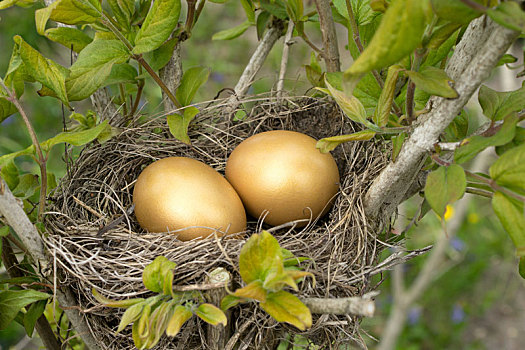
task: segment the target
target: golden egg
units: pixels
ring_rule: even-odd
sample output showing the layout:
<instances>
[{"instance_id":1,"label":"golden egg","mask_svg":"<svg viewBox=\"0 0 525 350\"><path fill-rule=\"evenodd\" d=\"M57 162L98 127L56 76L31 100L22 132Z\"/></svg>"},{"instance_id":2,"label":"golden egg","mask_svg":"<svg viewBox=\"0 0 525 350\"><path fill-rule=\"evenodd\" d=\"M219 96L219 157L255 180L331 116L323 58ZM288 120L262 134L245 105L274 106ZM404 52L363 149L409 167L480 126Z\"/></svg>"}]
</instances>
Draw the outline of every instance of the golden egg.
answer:
<instances>
[{"instance_id":1,"label":"golden egg","mask_svg":"<svg viewBox=\"0 0 525 350\"><path fill-rule=\"evenodd\" d=\"M298 132L281 130L276 130L257 134L246 139L234 149L227 162L226 171L226 177L240 196L249 214L257 218L268 211L264 221L273 226L300 219L314 219L326 213L332 204L334 195L338 192L340 179L337 165L331 154L322 154L316 147L316 140L309 136Z\"/></svg>"},{"instance_id":2,"label":"golden egg","mask_svg":"<svg viewBox=\"0 0 525 350\"><path fill-rule=\"evenodd\" d=\"M164 232L181 230L173 233L181 240L187 241L198 237L202 238L211 235L217 230L218 235L237 233L243 231L246 226L246 215L242 202L233 188L223 176L209 166L196 160L184 157L169 157L157 161L147 166L141 173L136 182L133 193L133 201L135 205L135 215L140 225L149 232Z\"/></svg>"}]
</instances>

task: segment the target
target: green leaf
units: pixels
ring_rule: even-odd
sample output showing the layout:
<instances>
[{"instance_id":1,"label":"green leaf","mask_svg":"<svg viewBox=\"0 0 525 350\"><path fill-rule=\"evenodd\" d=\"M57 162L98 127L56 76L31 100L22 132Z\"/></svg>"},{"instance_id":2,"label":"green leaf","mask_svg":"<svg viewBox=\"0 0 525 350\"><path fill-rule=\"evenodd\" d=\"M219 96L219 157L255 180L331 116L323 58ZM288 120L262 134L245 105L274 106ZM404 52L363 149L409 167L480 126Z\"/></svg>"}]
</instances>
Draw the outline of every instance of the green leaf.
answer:
<instances>
[{"instance_id":1,"label":"green leaf","mask_svg":"<svg viewBox=\"0 0 525 350\"><path fill-rule=\"evenodd\" d=\"M508 2L503 2L493 9L487 9L487 15L493 20L497 23L505 27L516 31L521 32L525 30L525 12L521 8L519 3L511 1L506 1Z\"/></svg>"},{"instance_id":2,"label":"green leaf","mask_svg":"<svg viewBox=\"0 0 525 350\"><path fill-rule=\"evenodd\" d=\"M409 54L419 46L426 27L428 8L429 4L427 0L398 0L391 3L388 9L383 16L382 20L369 45L364 51L344 73L345 92L351 93L359 80L364 74L373 70L382 68L396 63Z\"/></svg>"},{"instance_id":3,"label":"green leaf","mask_svg":"<svg viewBox=\"0 0 525 350\"><path fill-rule=\"evenodd\" d=\"M119 300L118 301L107 298L101 295L97 290L93 288L92 290L92 294L96 300L102 304L107 307L118 308L127 308L139 303L143 302L145 300L142 298L135 298L131 299Z\"/></svg>"},{"instance_id":4,"label":"green leaf","mask_svg":"<svg viewBox=\"0 0 525 350\"><path fill-rule=\"evenodd\" d=\"M19 170L13 160L9 161L11 162L4 162L0 168L0 175L4 180L7 184L10 189L13 190L19 184L20 178Z\"/></svg>"},{"instance_id":5,"label":"green leaf","mask_svg":"<svg viewBox=\"0 0 525 350\"><path fill-rule=\"evenodd\" d=\"M140 316L138 320L133 323L132 332L132 336L134 343L137 348L142 349L147 346L148 337L150 333L149 327L150 316L151 312L151 308L152 308L150 303L146 303Z\"/></svg>"},{"instance_id":6,"label":"green leaf","mask_svg":"<svg viewBox=\"0 0 525 350\"><path fill-rule=\"evenodd\" d=\"M126 32L130 30L131 19L133 14L135 10L135 0L108 0L108 3L117 21L121 27L126 29Z\"/></svg>"},{"instance_id":7,"label":"green leaf","mask_svg":"<svg viewBox=\"0 0 525 350\"><path fill-rule=\"evenodd\" d=\"M504 54L500 59L498 62L499 63L495 66L500 66L508 64L517 62L518 60L518 58L510 54Z\"/></svg>"},{"instance_id":8,"label":"green leaf","mask_svg":"<svg viewBox=\"0 0 525 350\"><path fill-rule=\"evenodd\" d=\"M199 88L207 81L210 73L210 68L199 66L188 69L183 76L180 84L176 92L176 99L180 102L182 106L186 106L190 104Z\"/></svg>"},{"instance_id":9,"label":"green leaf","mask_svg":"<svg viewBox=\"0 0 525 350\"><path fill-rule=\"evenodd\" d=\"M65 27L58 27L56 28L50 28L45 31L45 36L52 41L56 42L78 53L82 51L85 47L91 43L93 39L86 34L82 31L75 28Z\"/></svg>"},{"instance_id":10,"label":"green leaf","mask_svg":"<svg viewBox=\"0 0 525 350\"><path fill-rule=\"evenodd\" d=\"M108 121L106 120L95 127L91 129L79 131L65 132L60 133L54 137L47 140L41 143L42 149L47 152L54 146L61 143L66 143L70 144L74 146L81 146L86 144L94 140L104 131L109 127Z\"/></svg>"},{"instance_id":11,"label":"green leaf","mask_svg":"<svg viewBox=\"0 0 525 350\"><path fill-rule=\"evenodd\" d=\"M18 48L20 56L24 64L25 71L44 86L52 90L63 103L67 106L69 106L69 101L66 95L66 90L65 81L68 74L68 69L44 57L36 50L29 45L19 36L15 36L14 41Z\"/></svg>"},{"instance_id":12,"label":"green leaf","mask_svg":"<svg viewBox=\"0 0 525 350\"><path fill-rule=\"evenodd\" d=\"M281 250L278 242L271 234L266 231L263 231L259 234L253 234L242 247L239 259L239 268L240 274L244 282L248 284L256 280L264 281L270 272L283 268L283 259Z\"/></svg>"},{"instance_id":13,"label":"green leaf","mask_svg":"<svg viewBox=\"0 0 525 350\"><path fill-rule=\"evenodd\" d=\"M467 137L469 126L469 115L466 110L462 110L460 114L454 118L454 120L447 127L444 132L444 142L454 142L462 140Z\"/></svg>"},{"instance_id":14,"label":"green leaf","mask_svg":"<svg viewBox=\"0 0 525 350\"><path fill-rule=\"evenodd\" d=\"M387 77L377 105L373 120L376 125L381 126L386 126L388 122L391 113L398 76L400 71L403 70L403 67L399 65L394 65L389 67Z\"/></svg>"},{"instance_id":15,"label":"green leaf","mask_svg":"<svg viewBox=\"0 0 525 350\"><path fill-rule=\"evenodd\" d=\"M430 0L434 11L437 16L447 21L464 24L468 23L475 18L483 14L465 4L459 0ZM474 0L479 3L482 2Z\"/></svg>"},{"instance_id":16,"label":"green leaf","mask_svg":"<svg viewBox=\"0 0 525 350\"><path fill-rule=\"evenodd\" d=\"M285 3L281 0L261 0L259 1L261 8L262 8L276 17L283 20L287 19L287 14L286 7Z\"/></svg>"},{"instance_id":17,"label":"green leaf","mask_svg":"<svg viewBox=\"0 0 525 350\"><path fill-rule=\"evenodd\" d=\"M475 135L465 139L461 143L460 147L455 150L454 159L457 164L463 163L471 159L484 149L488 147L504 145L512 141L515 135L516 125L518 118L516 115L512 115L505 119L503 124L494 128L487 136L483 135Z\"/></svg>"},{"instance_id":18,"label":"green leaf","mask_svg":"<svg viewBox=\"0 0 525 350\"><path fill-rule=\"evenodd\" d=\"M428 175L424 191L425 191L425 198L433 210L441 217L445 215L446 206L460 199L464 194L466 187L466 178L465 173L462 167L455 164L453 164L447 167L441 166L436 170L432 172Z\"/></svg>"},{"instance_id":19,"label":"green leaf","mask_svg":"<svg viewBox=\"0 0 525 350\"><path fill-rule=\"evenodd\" d=\"M174 310L173 314L169 320L167 325L166 334L171 337L176 336L179 332L184 323L190 319L193 315L193 313L185 307L180 305L177 305Z\"/></svg>"},{"instance_id":20,"label":"green leaf","mask_svg":"<svg viewBox=\"0 0 525 350\"><path fill-rule=\"evenodd\" d=\"M166 302L162 302L152 313L150 319L150 323L149 327L150 329L150 333L147 345L147 348L151 349L157 344L167 328L168 323L172 316L172 309L173 301L168 301Z\"/></svg>"},{"instance_id":21,"label":"green leaf","mask_svg":"<svg viewBox=\"0 0 525 350\"><path fill-rule=\"evenodd\" d=\"M255 24L255 13L253 5L251 1L252 0L240 0L242 6L247 16L249 22L253 24Z\"/></svg>"},{"instance_id":22,"label":"green leaf","mask_svg":"<svg viewBox=\"0 0 525 350\"><path fill-rule=\"evenodd\" d=\"M221 308L224 312L225 311L243 302L245 299L228 294L221 300Z\"/></svg>"},{"instance_id":23,"label":"green leaf","mask_svg":"<svg viewBox=\"0 0 525 350\"><path fill-rule=\"evenodd\" d=\"M5 329L14 319L20 310L22 308L36 301L49 299L50 295L29 289L27 290L4 290L0 291L0 330Z\"/></svg>"},{"instance_id":24,"label":"green leaf","mask_svg":"<svg viewBox=\"0 0 525 350\"><path fill-rule=\"evenodd\" d=\"M264 11L260 11L259 16L258 14L256 22L257 36L258 40L261 40L266 29L266 26L271 16L270 12Z\"/></svg>"},{"instance_id":25,"label":"green leaf","mask_svg":"<svg viewBox=\"0 0 525 350\"><path fill-rule=\"evenodd\" d=\"M309 309L295 296L285 291L274 292L269 294L265 303L260 303L260 306L272 317L279 322L286 322L293 325L303 331L312 326L312 317Z\"/></svg>"},{"instance_id":26,"label":"green leaf","mask_svg":"<svg viewBox=\"0 0 525 350\"><path fill-rule=\"evenodd\" d=\"M438 48L429 50L429 51L425 60L420 67L422 68L426 66L435 66L441 63L444 59L448 58L449 55L453 47L455 46L460 30L456 30ZM431 36L430 42L426 45L431 46L429 45L435 46L439 44L439 42L433 42L433 40L441 40L441 38L432 38Z\"/></svg>"},{"instance_id":27,"label":"green leaf","mask_svg":"<svg viewBox=\"0 0 525 350\"><path fill-rule=\"evenodd\" d=\"M227 326L227 320L226 316L222 310L213 305L205 303L200 305L195 312L197 316L206 322L212 325L216 326L220 324Z\"/></svg>"},{"instance_id":28,"label":"green leaf","mask_svg":"<svg viewBox=\"0 0 525 350\"><path fill-rule=\"evenodd\" d=\"M395 162L403 145L407 135L405 132L404 132L392 137L392 162Z\"/></svg>"},{"instance_id":29,"label":"green leaf","mask_svg":"<svg viewBox=\"0 0 525 350\"><path fill-rule=\"evenodd\" d=\"M114 84L125 83L136 83L136 78L138 74L136 68L131 65L127 63L122 63L120 64L115 64L112 68L110 74L106 80L104 84L105 86Z\"/></svg>"},{"instance_id":30,"label":"green leaf","mask_svg":"<svg viewBox=\"0 0 525 350\"><path fill-rule=\"evenodd\" d=\"M522 145L511 149L504 153L490 168L490 177L499 185L518 190L521 194L525 194L525 144Z\"/></svg>"},{"instance_id":31,"label":"green leaf","mask_svg":"<svg viewBox=\"0 0 525 350\"><path fill-rule=\"evenodd\" d=\"M148 13L135 39L135 46L132 53L137 54L152 51L158 48L168 39L178 23L181 7L181 0L156 0Z\"/></svg>"},{"instance_id":32,"label":"green leaf","mask_svg":"<svg viewBox=\"0 0 525 350\"><path fill-rule=\"evenodd\" d=\"M154 51L149 52L145 54L147 60L149 64L154 71L157 71L164 67L170 60L173 54L175 46L178 42L178 37L173 37L167 41Z\"/></svg>"},{"instance_id":33,"label":"green leaf","mask_svg":"<svg viewBox=\"0 0 525 350\"><path fill-rule=\"evenodd\" d=\"M296 23L302 21L304 10L303 4L303 0L287 0L286 5L287 13L292 21Z\"/></svg>"},{"instance_id":34,"label":"green leaf","mask_svg":"<svg viewBox=\"0 0 525 350\"><path fill-rule=\"evenodd\" d=\"M341 144L346 142L355 141L362 141L369 140L375 136L376 132L371 130L364 130L352 134L346 135L340 135L331 137L323 138L317 142L316 147L323 153L327 153L331 151Z\"/></svg>"},{"instance_id":35,"label":"green leaf","mask_svg":"<svg viewBox=\"0 0 525 350\"><path fill-rule=\"evenodd\" d=\"M29 337L32 337L36 322L42 316L44 311L47 304L47 300L40 300L31 304L31 305L24 316L23 321L24 327L26 332Z\"/></svg>"},{"instance_id":36,"label":"green leaf","mask_svg":"<svg viewBox=\"0 0 525 350\"><path fill-rule=\"evenodd\" d=\"M406 71L407 74L420 90L421 89L429 94L447 98L456 98L459 96L456 90L452 87L453 81L447 75L444 70L430 66L422 68L419 72L413 71Z\"/></svg>"},{"instance_id":37,"label":"green leaf","mask_svg":"<svg viewBox=\"0 0 525 350\"><path fill-rule=\"evenodd\" d=\"M177 114L168 115L167 120L170 132L175 138L187 144L191 144L190 139L188 135L188 129L189 125L194 118L200 111L195 107L188 107L183 110L183 115Z\"/></svg>"},{"instance_id":38,"label":"green leaf","mask_svg":"<svg viewBox=\"0 0 525 350\"><path fill-rule=\"evenodd\" d=\"M163 256L158 256L153 262L146 266L143 272L142 279L143 277L143 282L146 288L154 292L160 293L164 293L166 279L170 279L171 275L171 282L173 279L173 270L177 264L169 260ZM167 295L171 294L172 287L170 289L167 294Z\"/></svg>"},{"instance_id":39,"label":"green leaf","mask_svg":"<svg viewBox=\"0 0 525 350\"><path fill-rule=\"evenodd\" d=\"M525 109L525 86L523 86L519 89L514 91L502 92L495 91L484 85L482 85L479 91L478 98L480 104L483 110L484 115L490 119L495 121L503 119L513 112L518 112Z\"/></svg>"},{"instance_id":40,"label":"green leaf","mask_svg":"<svg viewBox=\"0 0 525 350\"><path fill-rule=\"evenodd\" d=\"M263 302L266 300L267 291L263 287L262 281L258 280L254 280L244 287L236 290L233 294L233 296L240 298L252 299Z\"/></svg>"},{"instance_id":41,"label":"green leaf","mask_svg":"<svg viewBox=\"0 0 525 350\"><path fill-rule=\"evenodd\" d=\"M146 301L142 301L142 302L137 303L129 307L123 315L119 324L118 328L116 332L118 333L124 329L128 325L131 323L136 321L140 316L143 309L145 305Z\"/></svg>"},{"instance_id":42,"label":"green leaf","mask_svg":"<svg viewBox=\"0 0 525 350\"><path fill-rule=\"evenodd\" d=\"M71 25L82 24L90 24L95 22L102 16L102 10L101 3L96 0L57 0L47 7L40 9L35 12L38 33L43 35L46 24L49 19L59 22Z\"/></svg>"},{"instance_id":43,"label":"green leaf","mask_svg":"<svg viewBox=\"0 0 525 350\"><path fill-rule=\"evenodd\" d=\"M367 124L366 116L366 111L362 103L354 96L345 94L344 92L338 90L331 85L325 77L325 83L328 89L328 94L333 97L336 102L341 108L347 117L351 119L352 121L363 124ZM322 89L317 88L319 91L325 91Z\"/></svg>"},{"instance_id":44,"label":"green leaf","mask_svg":"<svg viewBox=\"0 0 525 350\"><path fill-rule=\"evenodd\" d=\"M17 112L17 110L15 106L10 102L3 98L2 97L1 92L0 94L0 123L11 115Z\"/></svg>"},{"instance_id":45,"label":"green leaf","mask_svg":"<svg viewBox=\"0 0 525 350\"><path fill-rule=\"evenodd\" d=\"M244 33L248 28L252 26L252 24L248 21L246 21L241 24L232 28L221 31L216 33L212 36L212 40L231 40L238 37Z\"/></svg>"},{"instance_id":46,"label":"green leaf","mask_svg":"<svg viewBox=\"0 0 525 350\"><path fill-rule=\"evenodd\" d=\"M0 1L0 10L9 8L10 7L14 6L23 7L23 8L28 7L32 5L37 1L35 0L2 0L4 1Z\"/></svg>"},{"instance_id":47,"label":"green leaf","mask_svg":"<svg viewBox=\"0 0 525 350\"><path fill-rule=\"evenodd\" d=\"M521 257L519 261L519 273L521 277L525 279L525 257Z\"/></svg>"},{"instance_id":48,"label":"green leaf","mask_svg":"<svg viewBox=\"0 0 525 350\"><path fill-rule=\"evenodd\" d=\"M359 26L363 26L371 23L372 21L378 14L374 12L370 6L370 0L350 0L356 23ZM348 10L346 4L346 0L332 0L333 3L338 13L347 20L349 20Z\"/></svg>"},{"instance_id":49,"label":"green leaf","mask_svg":"<svg viewBox=\"0 0 525 350\"><path fill-rule=\"evenodd\" d=\"M442 45L460 28L461 28L461 24L455 23L446 23L435 30L432 34L429 40L425 46L429 49L433 50L437 49Z\"/></svg>"},{"instance_id":50,"label":"green leaf","mask_svg":"<svg viewBox=\"0 0 525 350\"><path fill-rule=\"evenodd\" d=\"M24 200L32 196L37 192L40 187L40 182L39 184L38 176L33 174L25 174L20 176L19 182L17 186L13 190L13 195L20 198Z\"/></svg>"},{"instance_id":51,"label":"green leaf","mask_svg":"<svg viewBox=\"0 0 525 350\"><path fill-rule=\"evenodd\" d=\"M492 203L493 209L500 221L512 240L517 249L517 254L520 258L525 257L525 215L523 202L514 199L507 196L500 192L495 192L492 199Z\"/></svg>"},{"instance_id":52,"label":"green leaf","mask_svg":"<svg viewBox=\"0 0 525 350\"><path fill-rule=\"evenodd\" d=\"M71 73L66 81L67 92L70 100L75 101L82 100L88 97L98 89L104 85L111 72L113 65L126 62L130 58L130 53L124 44L118 40L105 40L97 39L85 47L79 55L77 60L70 68Z\"/></svg>"}]
</instances>

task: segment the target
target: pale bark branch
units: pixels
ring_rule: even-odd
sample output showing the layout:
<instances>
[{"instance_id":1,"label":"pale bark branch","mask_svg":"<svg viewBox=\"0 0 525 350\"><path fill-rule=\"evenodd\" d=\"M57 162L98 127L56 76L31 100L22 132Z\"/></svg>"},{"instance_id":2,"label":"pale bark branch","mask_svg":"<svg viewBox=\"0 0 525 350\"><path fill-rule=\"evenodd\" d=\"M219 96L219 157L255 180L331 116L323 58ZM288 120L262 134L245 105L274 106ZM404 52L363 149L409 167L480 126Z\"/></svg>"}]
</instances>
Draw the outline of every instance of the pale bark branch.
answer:
<instances>
[{"instance_id":1,"label":"pale bark branch","mask_svg":"<svg viewBox=\"0 0 525 350\"><path fill-rule=\"evenodd\" d=\"M294 27L293 21L289 21L287 31L285 35L282 55L280 69L279 78L277 84L277 96L278 98L282 97L283 92L284 88L284 83L287 67L289 56L290 47L293 43L292 39Z\"/></svg>"},{"instance_id":2,"label":"pale bark branch","mask_svg":"<svg viewBox=\"0 0 525 350\"><path fill-rule=\"evenodd\" d=\"M482 82L487 78L499 59L506 51L518 36L518 32L499 26L490 19L483 17L473 21L469 26L461 42L457 47L445 71L456 81L455 87L459 94L457 99L434 98L430 100L428 105L430 112L421 117L422 121L417 125L409 139L405 143L395 163L389 164L374 181L365 197L366 211L371 221L378 220L383 222L388 221L422 167L424 160L438 140L439 136L458 114Z\"/></svg>"},{"instance_id":3,"label":"pale bark branch","mask_svg":"<svg viewBox=\"0 0 525 350\"><path fill-rule=\"evenodd\" d=\"M179 41L175 46L170 60L166 66L159 70L159 74L160 78L165 84L170 91L174 92L178 87L182 78L183 74L182 62L181 55L181 44ZM162 94L164 106L164 111L168 113L178 108L177 107L172 100L168 97L163 90Z\"/></svg>"},{"instance_id":4,"label":"pale bark branch","mask_svg":"<svg viewBox=\"0 0 525 350\"><path fill-rule=\"evenodd\" d=\"M8 187L4 180L0 176L0 213L3 217L5 221L18 235L31 255L42 276L48 276L51 272L51 265L45 253L44 244L38 231L29 219L21 206ZM97 342L93 336L87 323L75 309L78 307L76 301L67 287L60 288L56 288L56 293L59 303L66 313L73 326L84 342L89 349L94 350L100 349Z\"/></svg>"},{"instance_id":5,"label":"pale bark branch","mask_svg":"<svg viewBox=\"0 0 525 350\"><path fill-rule=\"evenodd\" d=\"M375 309L375 305L374 301L368 298L356 297L349 297L347 298L306 298L302 299L303 303L310 309L311 313L316 314L353 315L371 317L374 315Z\"/></svg>"},{"instance_id":6,"label":"pale bark branch","mask_svg":"<svg viewBox=\"0 0 525 350\"><path fill-rule=\"evenodd\" d=\"M234 89L238 99L245 95L247 91L253 82L256 75L261 68L271 50L281 35L282 31L282 26L280 22L278 23L274 23L266 32L250 59Z\"/></svg>"},{"instance_id":7,"label":"pale bark branch","mask_svg":"<svg viewBox=\"0 0 525 350\"><path fill-rule=\"evenodd\" d=\"M322 33L324 58L326 66L328 72L336 72L340 71L340 63L337 37L335 27L335 23L333 19L331 6L330 4L330 0L315 0L315 4L319 15L320 28Z\"/></svg>"},{"instance_id":8,"label":"pale bark branch","mask_svg":"<svg viewBox=\"0 0 525 350\"><path fill-rule=\"evenodd\" d=\"M381 341L377 350L389 350L394 349L398 338L404 327L409 309L421 296L430 285L441 273L446 254L446 250L450 247L450 242L459 229L467 213L469 202L472 197L466 197L459 201L455 206L455 213L451 220L447 224L447 231L440 234L436 243L430 253L421 270L412 284L406 291L402 286L403 284L402 265L397 265L393 272L394 297L392 309L381 337ZM488 165L489 157L486 151L477 157L475 162L471 168L475 171L484 171Z\"/></svg>"}]
</instances>

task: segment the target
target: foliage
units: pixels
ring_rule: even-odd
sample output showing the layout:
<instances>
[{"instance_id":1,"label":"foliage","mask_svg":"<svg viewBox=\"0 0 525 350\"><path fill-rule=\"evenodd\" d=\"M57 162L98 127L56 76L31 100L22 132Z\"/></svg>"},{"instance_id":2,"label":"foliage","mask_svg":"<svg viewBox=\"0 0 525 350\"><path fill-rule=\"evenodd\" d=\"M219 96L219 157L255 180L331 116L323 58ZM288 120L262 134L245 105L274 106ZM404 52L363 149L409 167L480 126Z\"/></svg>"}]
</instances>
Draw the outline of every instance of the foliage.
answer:
<instances>
[{"instance_id":1,"label":"foliage","mask_svg":"<svg viewBox=\"0 0 525 350\"><path fill-rule=\"evenodd\" d=\"M457 0L335 0L331 2L332 17L348 34L347 52L355 61L343 71L332 72L322 66L327 60L327 48L319 49L310 38L319 36L320 16L310 3L299 0L244 0L228 5L222 0L197 1L165 0L146 1L142 0L57 0L51 5L34 10L36 31L41 36L74 52L72 64L67 67L36 45L26 33L13 36L13 48L0 89L0 123L21 109L16 103L36 86L43 102L51 100L71 111L69 129L28 146L15 146L5 155L0 156L0 175L22 203L31 221L40 224L45 195L56 186L56 179L48 170L47 162L51 153L65 142L69 149L95 142L103 143L120 131L94 111L76 112L85 106L78 102L92 97L104 87L117 111L113 116L128 126L134 122L142 103L151 101L145 80L152 80L177 110L165 110L166 122L173 137L189 145L188 131L200 109L194 102L198 92L209 81L211 70L194 61L171 90L159 76L175 51L190 40L204 8L211 5L237 7L245 18L206 38L214 41L233 40L251 31L261 40L270 26L294 23L293 34L312 50L304 75L313 86L312 95L327 94L335 100L352 123L360 125L362 130L349 135L336 135L320 140L317 145L321 152L330 152L343 143L380 138L393 144L391 160L395 162L420 115L425 115L427 103L432 96L453 99L459 97L453 82L444 69L453 49L473 19L485 14L501 25L520 32L525 32L525 12L517 2L490 0L461 1ZM482 85L478 99L488 124L476 131L470 114L463 110L442 135L426 162L429 173L425 190L426 203L445 223L447 210L466 192L490 198L493 210L515 245L521 274L525 277L524 157L525 128L520 124L524 119L524 88L501 92ZM298 291L297 282L312 274L297 269L297 259L289 252L280 248L275 238L265 231L251 237L241 250L239 269L245 285L223 299L223 310L242 302L255 301L276 320L290 323L303 331L312 324L310 312L296 296L284 290L286 286ZM132 322L133 339L138 348L152 348L164 333L174 337L193 314L211 324L226 323L224 313L212 305L203 303L199 293L176 293L172 289L174 263L159 257L144 270L143 281L146 288L157 295L148 298L114 302L94 293L105 306L126 308L118 332ZM0 330L14 320L24 325L28 335L32 334L36 319L43 313L49 294L21 286L22 280L10 279L0 283L9 287L0 291ZM470 173L463 166L488 147L496 147L499 157L492 165L488 174ZM26 8L35 5L32 0L5 0L0 2L0 10L15 6ZM34 159L42 172L38 175L27 172L19 160L25 158ZM3 222L0 226L0 237L17 238ZM498 64L516 63L516 58L506 54ZM242 120L247 114L239 110L234 120ZM29 267L27 279L38 281ZM442 146L457 145L452 152ZM35 202L42 206L37 214Z\"/></svg>"},{"instance_id":2,"label":"foliage","mask_svg":"<svg viewBox=\"0 0 525 350\"><path fill-rule=\"evenodd\" d=\"M258 234L253 234L242 247L239 258L239 268L241 276L246 285L227 296L221 301L221 309L226 310L240 303L252 301L258 301L261 308L278 321L290 323L301 330L311 327L312 319L309 309L294 295L282 289L287 286L298 292L297 282L308 276L314 277L311 273L298 270L296 264L300 261L290 252L281 248L275 238L265 230Z\"/></svg>"},{"instance_id":3,"label":"foliage","mask_svg":"<svg viewBox=\"0 0 525 350\"><path fill-rule=\"evenodd\" d=\"M118 326L117 333L126 328L129 324L133 322L132 333L135 346L140 349L149 349L154 347L160 340L164 333L171 337L176 336L184 325L194 314L206 322L215 326L219 324L226 325L227 321L225 314L218 308L210 304L202 303L203 297L197 292L175 292L172 287L173 281L173 271L176 267L175 263L159 255L152 263L145 267L142 277L144 285L148 290L157 294L146 299L142 298L128 299L116 301L105 298L94 289L93 294L98 301L105 306L109 307L126 309Z\"/></svg>"}]
</instances>

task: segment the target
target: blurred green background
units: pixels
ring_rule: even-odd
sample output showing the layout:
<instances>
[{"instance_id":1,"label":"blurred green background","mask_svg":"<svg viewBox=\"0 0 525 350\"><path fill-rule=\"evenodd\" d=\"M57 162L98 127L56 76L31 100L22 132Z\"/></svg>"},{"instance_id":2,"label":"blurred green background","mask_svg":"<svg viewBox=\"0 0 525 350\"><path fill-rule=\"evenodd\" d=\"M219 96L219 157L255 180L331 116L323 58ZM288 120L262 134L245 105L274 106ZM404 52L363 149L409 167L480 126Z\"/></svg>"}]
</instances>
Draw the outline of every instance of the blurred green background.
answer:
<instances>
[{"instance_id":1,"label":"blurred green background","mask_svg":"<svg viewBox=\"0 0 525 350\"><path fill-rule=\"evenodd\" d=\"M440 276L408 314L408 322L399 340L397 349L500 349L511 350L524 348L518 341L525 330L525 284L518 276L512 243L497 221L487 200L478 198L470 203L468 214L447 252L447 264ZM247 33L233 41L211 41L211 36L216 32L244 22L242 11L234 1L224 5L208 4L190 39L183 46L184 69L198 65L211 67L210 79L199 92L196 101L211 100L221 88L234 86L257 43L255 28L250 28ZM48 57L52 57L67 67L71 54L61 46L50 42L36 34L33 9L14 8L0 11L0 74L5 74L13 45L12 37L17 34ZM33 123L41 142L63 130L63 120L70 114L54 99L49 97L41 98L36 95L37 86L27 85L22 103ZM374 347L373 337L380 337L392 303L389 273L374 277L374 283L382 282L379 288L381 293L377 299L377 316L362 321L363 328L370 336L362 334L370 347ZM309 63L310 49L298 38L292 47L285 87L292 94L304 94L309 87L302 66ZM23 149L31 143L20 116L13 115L0 124L0 155ZM407 245L409 249L423 247L433 243L438 235L443 235L440 224L434 214L429 213L419 225L407 232ZM250 92L255 94L272 90L275 86L279 71L283 42L282 38L273 50ZM10 329L0 331L0 349L29 349L29 343L23 343L24 330L14 324ZM159 112L160 90L153 82L147 81L145 96L149 102L143 112L153 114ZM65 170L60 147L50 156L49 170L61 177ZM404 268L408 284L417 274L426 258L422 256L409 262ZM37 172L36 164L27 159L18 162L19 167L25 171ZM318 29L312 23L306 29L313 40L319 44ZM415 211L415 200L407 205L407 215L400 219L408 221ZM81 113L86 112L90 105L80 102L75 108ZM342 53L343 68L350 64L349 54ZM340 40L346 40L346 33L342 30ZM341 53L345 49L342 42Z\"/></svg>"}]
</instances>

